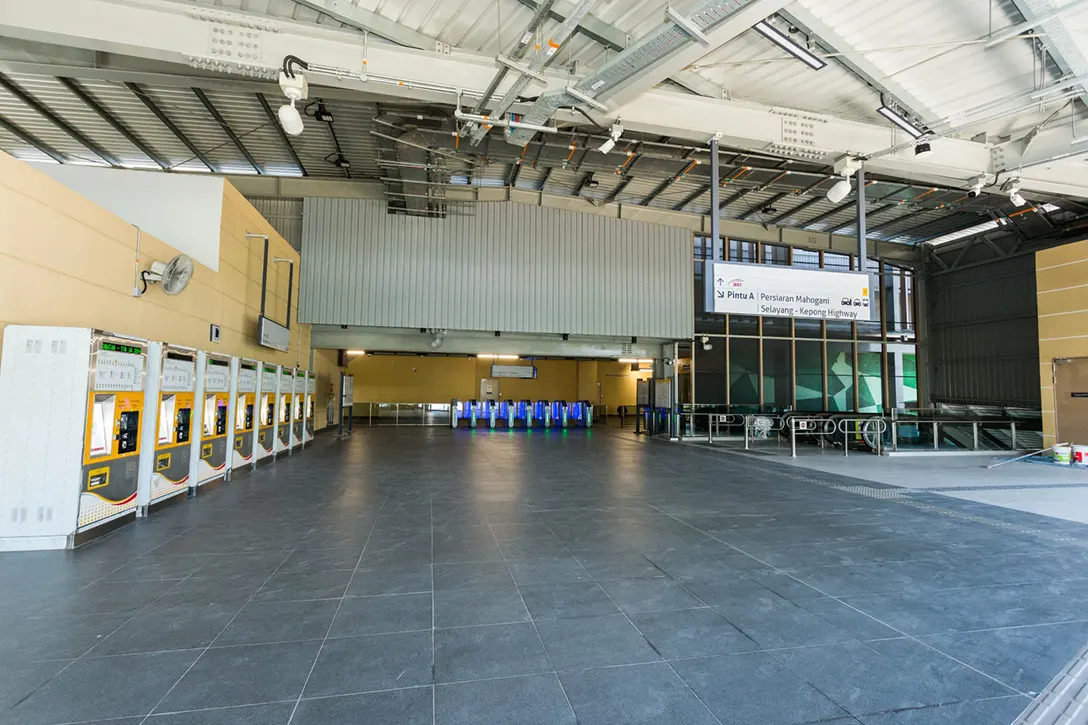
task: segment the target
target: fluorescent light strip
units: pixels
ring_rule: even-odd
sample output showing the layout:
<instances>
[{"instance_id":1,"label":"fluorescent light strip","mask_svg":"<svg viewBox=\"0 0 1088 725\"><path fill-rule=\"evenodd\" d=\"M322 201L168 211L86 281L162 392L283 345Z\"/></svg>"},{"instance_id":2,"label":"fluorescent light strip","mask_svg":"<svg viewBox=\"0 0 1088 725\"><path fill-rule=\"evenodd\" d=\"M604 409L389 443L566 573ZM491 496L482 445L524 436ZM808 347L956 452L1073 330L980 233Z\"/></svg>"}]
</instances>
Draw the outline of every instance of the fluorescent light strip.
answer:
<instances>
[{"instance_id":1,"label":"fluorescent light strip","mask_svg":"<svg viewBox=\"0 0 1088 725\"><path fill-rule=\"evenodd\" d=\"M366 354L364 350L347 350L345 354L350 355L354 356L357 355L362 355Z\"/></svg>"},{"instance_id":2,"label":"fluorescent light strip","mask_svg":"<svg viewBox=\"0 0 1088 725\"><path fill-rule=\"evenodd\" d=\"M922 130L894 111L890 108L886 106L882 106L877 109L878 113L894 123L913 138L920 138L924 133Z\"/></svg>"},{"instance_id":3,"label":"fluorescent light strip","mask_svg":"<svg viewBox=\"0 0 1088 725\"><path fill-rule=\"evenodd\" d=\"M476 356L480 359L511 360L519 360L519 356L511 354L479 354Z\"/></svg>"},{"instance_id":4,"label":"fluorescent light strip","mask_svg":"<svg viewBox=\"0 0 1088 725\"><path fill-rule=\"evenodd\" d=\"M752 27L756 31L814 70L819 70L826 67L827 63L813 54L765 21L761 21Z\"/></svg>"},{"instance_id":5,"label":"fluorescent light strip","mask_svg":"<svg viewBox=\"0 0 1088 725\"><path fill-rule=\"evenodd\" d=\"M651 359L642 359L624 358L620 358L618 362L626 364L652 364L653 360Z\"/></svg>"}]
</instances>

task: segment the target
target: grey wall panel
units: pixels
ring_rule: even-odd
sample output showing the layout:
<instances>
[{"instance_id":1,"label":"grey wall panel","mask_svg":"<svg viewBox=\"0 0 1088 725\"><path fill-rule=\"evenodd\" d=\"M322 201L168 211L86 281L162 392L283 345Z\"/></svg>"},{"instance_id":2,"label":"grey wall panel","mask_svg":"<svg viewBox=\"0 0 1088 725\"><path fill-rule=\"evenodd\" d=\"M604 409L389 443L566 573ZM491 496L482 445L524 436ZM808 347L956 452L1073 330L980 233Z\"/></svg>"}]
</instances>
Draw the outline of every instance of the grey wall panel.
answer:
<instances>
[{"instance_id":1,"label":"grey wall panel","mask_svg":"<svg viewBox=\"0 0 1088 725\"><path fill-rule=\"evenodd\" d=\"M931 274L928 278L931 393L935 400L943 401L1038 406L1040 401L1038 373L1038 329L1034 255L1021 256L945 273Z\"/></svg>"},{"instance_id":2,"label":"grey wall panel","mask_svg":"<svg viewBox=\"0 0 1088 725\"><path fill-rule=\"evenodd\" d=\"M683 229L511 202L477 203L472 215L436 219L387 214L384 200L305 198L303 211L300 321L308 323L384 327L434 328L585 335L638 336L674 339L690 338L693 333L693 281L691 269L691 233Z\"/></svg>"},{"instance_id":3,"label":"grey wall panel","mask_svg":"<svg viewBox=\"0 0 1088 725\"><path fill-rule=\"evenodd\" d=\"M302 232L303 204L302 198L276 197L248 196L246 198L255 208L290 245L297 250L301 250Z\"/></svg>"}]
</instances>

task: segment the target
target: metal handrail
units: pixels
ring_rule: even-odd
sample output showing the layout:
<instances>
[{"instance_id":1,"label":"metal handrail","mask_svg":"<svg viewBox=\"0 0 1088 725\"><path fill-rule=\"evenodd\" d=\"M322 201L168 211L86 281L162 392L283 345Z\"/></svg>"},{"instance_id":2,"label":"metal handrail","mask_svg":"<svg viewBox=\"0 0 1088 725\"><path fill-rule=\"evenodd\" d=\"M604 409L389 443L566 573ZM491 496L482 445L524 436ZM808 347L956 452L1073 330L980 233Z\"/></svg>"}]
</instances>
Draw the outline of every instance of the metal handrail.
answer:
<instances>
[{"instance_id":1,"label":"metal handrail","mask_svg":"<svg viewBox=\"0 0 1088 725\"><path fill-rule=\"evenodd\" d=\"M849 441L851 433L864 437L867 428L873 423L877 424L876 432L876 453L880 456L882 438L888 427L887 422L883 417L871 417L843 418L837 420L836 427L837 431L843 433L843 441L844 457L848 457L849 449ZM849 430L849 423L855 423L853 431Z\"/></svg>"},{"instance_id":2,"label":"metal handrail","mask_svg":"<svg viewBox=\"0 0 1088 725\"><path fill-rule=\"evenodd\" d=\"M897 419L893 418L890 422L892 441L892 451L898 451L898 430L901 425L921 426L925 425L932 426L933 438L933 450L939 450L940 438L940 425L950 425L957 426L970 425L972 430L972 450L978 451L979 431L982 427L1001 428L1008 426L1010 434L1010 450L1017 450L1017 435L1018 421L1014 420L1005 421L990 419L958 419L954 420L930 418L929 419L917 418Z\"/></svg>"}]
</instances>

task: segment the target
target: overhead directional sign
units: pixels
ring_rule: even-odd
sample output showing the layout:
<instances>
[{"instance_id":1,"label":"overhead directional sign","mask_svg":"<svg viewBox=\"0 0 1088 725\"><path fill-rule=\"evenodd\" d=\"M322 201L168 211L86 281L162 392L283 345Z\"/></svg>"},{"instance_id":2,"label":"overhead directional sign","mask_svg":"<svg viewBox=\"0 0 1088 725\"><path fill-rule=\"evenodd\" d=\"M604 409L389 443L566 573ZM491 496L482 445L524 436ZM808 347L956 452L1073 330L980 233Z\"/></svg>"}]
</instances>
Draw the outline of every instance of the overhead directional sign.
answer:
<instances>
[{"instance_id":1,"label":"overhead directional sign","mask_svg":"<svg viewBox=\"0 0 1088 725\"><path fill-rule=\"evenodd\" d=\"M854 320L871 320L877 309L871 294L872 287L869 274L800 269L781 266L707 262L707 312L767 316Z\"/></svg>"}]
</instances>

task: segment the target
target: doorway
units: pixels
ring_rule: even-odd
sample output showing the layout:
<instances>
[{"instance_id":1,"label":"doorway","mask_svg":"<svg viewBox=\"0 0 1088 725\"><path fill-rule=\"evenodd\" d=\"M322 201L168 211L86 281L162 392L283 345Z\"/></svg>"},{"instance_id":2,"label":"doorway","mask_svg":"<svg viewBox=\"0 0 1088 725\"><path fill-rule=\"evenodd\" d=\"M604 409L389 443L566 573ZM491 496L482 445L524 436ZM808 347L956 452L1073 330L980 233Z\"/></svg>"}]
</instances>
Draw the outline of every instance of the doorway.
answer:
<instances>
[{"instance_id":1,"label":"doorway","mask_svg":"<svg viewBox=\"0 0 1088 725\"><path fill-rule=\"evenodd\" d=\"M1088 444L1088 358L1075 358L1071 359L1054 359L1054 384L1056 427L1056 438L1061 442Z\"/></svg>"}]
</instances>

